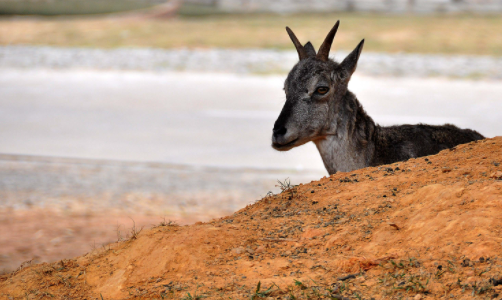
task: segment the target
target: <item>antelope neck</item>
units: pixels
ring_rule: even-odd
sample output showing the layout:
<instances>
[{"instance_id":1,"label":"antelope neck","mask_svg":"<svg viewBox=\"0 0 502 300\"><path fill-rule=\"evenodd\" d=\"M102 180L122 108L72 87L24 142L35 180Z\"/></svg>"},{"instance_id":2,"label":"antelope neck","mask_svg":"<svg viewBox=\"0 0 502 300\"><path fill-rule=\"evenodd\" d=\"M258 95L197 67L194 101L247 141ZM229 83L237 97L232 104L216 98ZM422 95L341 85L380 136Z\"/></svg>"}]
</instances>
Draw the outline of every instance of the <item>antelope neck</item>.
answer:
<instances>
[{"instance_id":1,"label":"antelope neck","mask_svg":"<svg viewBox=\"0 0 502 300\"><path fill-rule=\"evenodd\" d=\"M341 102L335 109L339 111L332 119L332 128L336 128L334 132L314 141L315 144L320 154L326 169L331 174L338 172L347 172L368 166L374 156L375 148L375 140L377 127L372 119L366 113L355 96L348 91Z\"/></svg>"}]
</instances>

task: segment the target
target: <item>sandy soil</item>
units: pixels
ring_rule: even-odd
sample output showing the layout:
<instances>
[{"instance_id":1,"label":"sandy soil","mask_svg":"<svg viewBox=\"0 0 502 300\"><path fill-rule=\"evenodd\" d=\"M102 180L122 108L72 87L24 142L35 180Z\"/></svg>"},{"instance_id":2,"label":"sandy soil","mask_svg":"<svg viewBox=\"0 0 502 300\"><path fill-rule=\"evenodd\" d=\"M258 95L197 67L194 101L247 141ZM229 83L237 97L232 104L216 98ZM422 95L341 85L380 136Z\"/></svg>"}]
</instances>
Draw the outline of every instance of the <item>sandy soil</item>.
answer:
<instances>
[{"instance_id":1,"label":"sandy soil","mask_svg":"<svg viewBox=\"0 0 502 300\"><path fill-rule=\"evenodd\" d=\"M180 224L188 224L203 219L207 220L210 216L193 214L188 216L172 215L165 217L157 215L134 214L126 215L88 213L63 213L59 211L37 209L26 211L0 211L0 218L0 261L0 274L12 272L24 263L54 262L63 258L74 257L105 246L120 239L127 239L133 227L139 230L152 227L170 219Z\"/></svg>"},{"instance_id":2,"label":"sandy soil","mask_svg":"<svg viewBox=\"0 0 502 300\"><path fill-rule=\"evenodd\" d=\"M384 166L337 174L306 184L287 188L280 194L266 197L232 215L205 223L199 222L189 226L166 224L142 232L123 241L96 249L83 256L50 264L28 265L0 278L0 299L39 299L47 296L59 299L112 299L141 298L199 299L202 295L212 299L244 298L305 299L309 297L339 299L432 299L448 297L456 299L499 298L502 291L502 259L500 255L502 248L502 205L502 137L497 137L443 151L437 155Z\"/></svg>"}]
</instances>

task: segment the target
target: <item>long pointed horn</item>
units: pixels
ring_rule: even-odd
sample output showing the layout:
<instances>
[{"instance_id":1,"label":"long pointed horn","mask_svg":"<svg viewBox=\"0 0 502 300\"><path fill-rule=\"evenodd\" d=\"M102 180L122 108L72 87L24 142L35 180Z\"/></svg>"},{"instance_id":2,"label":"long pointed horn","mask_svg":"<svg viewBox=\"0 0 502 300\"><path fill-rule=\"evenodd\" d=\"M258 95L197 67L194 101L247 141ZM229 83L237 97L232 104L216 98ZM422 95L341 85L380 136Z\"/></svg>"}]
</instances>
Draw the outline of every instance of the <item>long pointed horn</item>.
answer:
<instances>
[{"instance_id":1,"label":"long pointed horn","mask_svg":"<svg viewBox=\"0 0 502 300\"><path fill-rule=\"evenodd\" d=\"M292 41L295 46L299 56L299 60L306 59L308 56L306 51L295 35L292 30L288 27L286 27L286 30Z\"/></svg>"},{"instance_id":2,"label":"long pointed horn","mask_svg":"<svg viewBox=\"0 0 502 300\"><path fill-rule=\"evenodd\" d=\"M318 52L316 56L319 59L323 61L327 61L329 58L329 54L333 40L338 29L340 21L338 20L334 26L330 31L326 37L324 41L320 47Z\"/></svg>"}]
</instances>

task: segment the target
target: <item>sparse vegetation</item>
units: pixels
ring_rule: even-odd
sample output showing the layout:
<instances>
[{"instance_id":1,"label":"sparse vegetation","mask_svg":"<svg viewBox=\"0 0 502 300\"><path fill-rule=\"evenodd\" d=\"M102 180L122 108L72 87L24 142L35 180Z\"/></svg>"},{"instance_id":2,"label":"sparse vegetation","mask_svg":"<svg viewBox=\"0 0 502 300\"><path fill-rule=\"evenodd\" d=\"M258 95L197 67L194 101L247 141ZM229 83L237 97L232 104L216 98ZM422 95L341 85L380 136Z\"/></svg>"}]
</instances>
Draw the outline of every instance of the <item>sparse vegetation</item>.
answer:
<instances>
[{"instance_id":1,"label":"sparse vegetation","mask_svg":"<svg viewBox=\"0 0 502 300\"><path fill-rule=\"evenodd\" d=\"M170 220L166 220L166 219L164 216L162 220L158 225L158 226L163 227L167 227L171 226L176 227L180 225L175 221Z\"/></svg>"},{"instance_id":2,"label":"sparse vegetation","mask_svg":"<svg viewBox=\"0 0 502 300\"><path fill-rule=\"evenodd\" d=\"M287 199L289 200L299 200L300 194L299 194L297 189L298 185L292 185L289 178L287 178L283 181L277 180L278 184L279 185L275 185L281 190L281 194L289 198ZM273 192L272 194L267 194L267 196L273 196Z\"/></svg>"},{"instance_id":3,"label":"sparse vegetation","mask_svg":"<svg viewBox=\"0 0 502 300\"><path fill-rule=\"evenodd\" d=\"M116 243L119 243L126 240L133 240L137 239L139 235L142 231L144 227L142 225L142 227L138 229L134 220L134 219L130 218L133 223L133 224L129 232L124 237L120 229L121 225L120 226L117 222L116 229L115 228L117 238ZM105 245L108 245L109 251L111 248L111 244L109 243L105 243L107 244L103 244L103 249L105 249L106 251ZM95 244L93 248L92 250L96 249L95 248Z\"/></svg>"},{"instance_id":4,"label":"sparse vegetation","mask_svg":"<svg viewBox=\"0 0 502 300\"><path fill-rule=\"evenodd\" d=\"M197 295L197 292L199 288L199 285L197 285L194 293L192 297L192 294L189 292L187 292L185 296L180 299L182 300L200 300L207 297L208 296L202 295Z\"/></svg>"},{"instance_id":5,"label":"sparse vegetation","mask_svg":"<svg viewBox=\"0 0 502 300\"><path fill-rule=\"evenodd\" d=\"M277 180L278 184L278 185L275 186L278 187L281 189L281 192L287 192L291 190L292 188L296 187L296 185L292 185L289 178L287 178L283 181Z\"/></svg>"},{"instance_id":6,"label":"sparse vegetation","mask_svg":"<svg viewBox=\"0 0 502 300\"><path fill-rule=\"evenodd\" d=\"M131 228L130 233L125 237L130 240L134 240L138 238L139 234L140 234L144 227L141 227L139 230L136 226L135 222L131 217L131 219L133 222L133 226Z\"/></svg>"},{"instance_id":7,"label":"sparse vegetation","mask_svg":"<svg viewBox=\"0 0 502 300\"><path fill-rule=\"evenodd\" d=\"M117 243L123 241L122 232L121 234L120 227L122 226L117 223L116 227Z\"/></svg>"},{"instance_id":8,"label":"sparse vegetation","mask_svg":"<svg viewBox=\"0 0 502 300\"><path fill-rule=\"evenodd\" d=\"M251 297L251 300L254 300L266 297L272 293L274 288L275 284L270 286L269 288L265 290L261 290L261 282L259 281L257 285L256 289L254 293Z\"/></svg>"}]
</instances>

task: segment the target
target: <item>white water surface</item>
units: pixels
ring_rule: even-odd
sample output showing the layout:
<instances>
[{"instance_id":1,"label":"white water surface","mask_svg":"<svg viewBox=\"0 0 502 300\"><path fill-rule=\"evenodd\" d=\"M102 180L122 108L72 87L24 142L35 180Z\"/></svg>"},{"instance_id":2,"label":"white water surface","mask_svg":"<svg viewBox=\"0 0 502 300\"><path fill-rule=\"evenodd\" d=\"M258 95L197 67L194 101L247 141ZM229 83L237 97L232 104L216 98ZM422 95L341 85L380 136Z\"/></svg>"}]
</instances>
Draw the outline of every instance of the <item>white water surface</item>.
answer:
<instances>
[{"instance_id":1,"label":"white water surface","mask_svg":"<svg viewBox=\"0 0 502 300\"><path fill-rule=\"evenodd\" d=\"M315 146L311 143L287 152L277 152L270 147L270 137L275 119L279 114L285 99L282 89L285 76L259 76L226 74L164 73L130 71L34 70L0 69L0 153L133 161L146 161L230 168L254 168L296 170L310 170L325 174L323 165ZM502 84L497 81L476 81L435 79L362 77L354 75L349 87L357 96L369 114L380 125L425 123L434 124L452 123L460 127L474 129L488 137L502 135Z\"/></svg>"}]
</instances>

